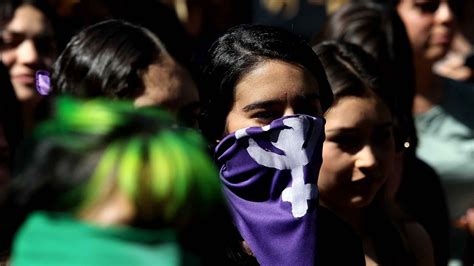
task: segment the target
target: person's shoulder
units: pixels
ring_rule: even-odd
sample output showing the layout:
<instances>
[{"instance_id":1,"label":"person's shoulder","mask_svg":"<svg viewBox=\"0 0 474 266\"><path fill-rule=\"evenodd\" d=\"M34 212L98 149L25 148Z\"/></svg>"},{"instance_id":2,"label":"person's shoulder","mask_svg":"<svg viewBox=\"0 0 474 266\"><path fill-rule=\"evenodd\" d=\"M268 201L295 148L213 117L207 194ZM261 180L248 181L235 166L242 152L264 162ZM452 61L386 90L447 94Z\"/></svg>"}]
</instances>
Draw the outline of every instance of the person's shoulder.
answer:
<instances>
[{"instance_id":1,"label":"person's shoulder","mask_svg":"<svg viewBox=\"0 0 474 266\"><path fill-rule=\"evenodd\" d=\"M461 81L447 78L443 78L444 86L446 90L448 90L449 95L450 94L454 94L460 97L470 97L470 99L474 98L474 83L472 82Z\"/></svg>"},{"instance_id":2,"label":"person's shoulder","mask_svg":"<svg viewBox=\"0 0 474 266\"><path fill-rule=\"evenodd\" d=\"M406 239L416 259L416 265L434 265L434 257L432 243L430 238L428 234L424 228L420 224L416 222L409 221L404 223L404 227L406 235Z\"/></svg>"},{"instance_id":3,"label":"person's shoulder","mask_svg":"<svg viewBox=\"0 0 474 266\"><path fill-rule=\"evenodd\" d=\"M461 121L461 123L468 125L469 128L474 128L474 120L472 117L471 107L474 105L474 83L449 79L444 78L444 86L443 84L444 92L444 98L442 106L445 111L456 118L457 121Z\"/></svg>"},{"instance_id":4,"label":"person's shoulder","mask_svg":"<svg viewBox=\"0 0 474 266\"><path fill-rule=\"evenodd\" d=\"M318 228L319 226L317 241L318 241L319 265L350 265L359 266L365 265L365 259L362 241L349 224L346 223L332 211L322 206L318 206Z\"/></svg>"}]
</instances>

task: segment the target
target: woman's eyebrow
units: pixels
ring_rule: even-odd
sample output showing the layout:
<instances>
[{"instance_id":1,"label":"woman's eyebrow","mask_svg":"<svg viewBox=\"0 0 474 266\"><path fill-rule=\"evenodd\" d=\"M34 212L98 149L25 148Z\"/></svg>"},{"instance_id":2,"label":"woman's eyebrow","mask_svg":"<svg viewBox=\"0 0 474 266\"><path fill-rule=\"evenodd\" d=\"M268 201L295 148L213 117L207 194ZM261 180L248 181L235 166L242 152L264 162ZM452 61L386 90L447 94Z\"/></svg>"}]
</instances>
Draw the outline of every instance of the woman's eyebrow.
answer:
<instances>
[{"instance_id":1,"label":"woman's eyebrow","mask_svg":"<svg viewBox=\"0 0 474 266\"><path fill-rule=\"evenodd\" d=\"M338 127L330 129L326 129L326 132L329 133L335 132L338 133L354 133L360 130L358 128L348 127L340 126L342 127Z\"/></svg>"},{"instance_id":2,"label":"woman's eyebrow","mask_svg":"<svg viewBox=\"0 0 474 266\"><path fill-rule=\"evenodd\" d=\"M268 100L266 101L260 101L249 104L243 107L243 109L246 113L247 112L257 109L264 109L272 107L281 103L281 101L279 100Z\"/></svg>"},{"instance_id":3,"label":"woman's eyebrow","mask_svg":"<svg viewBox=\"0 0 474 266\"><path fill-rule=\"evenodd\" d=\"M281 103L281 101L279 100L269 100L265 101L260 101L249 104L242 108L246 112L251 111L257 109L262 109L269 108ZM318 100L320 99L320 95L316 92L311 92L313 93L309 93L299 96L298 95L298 99L307 101L308 100Z\"/></svg>"},{"instance_id":4,"label":"woman's eyebrow","mask_svg":"<svg viewBox=\"0 0 474 266\"><path fill-rule=\"evenodd\" d=\"M356 127L351 127L342 126L333 128L329 129L326 129L326 132L329 133L335 132L344 133L352 133L356 132L360 130L360 128ZM374 128L379 128L377 129L384 128L388 128L393 127L393 122L389 121L374 126Z\"/></svg>"}]
</instances>

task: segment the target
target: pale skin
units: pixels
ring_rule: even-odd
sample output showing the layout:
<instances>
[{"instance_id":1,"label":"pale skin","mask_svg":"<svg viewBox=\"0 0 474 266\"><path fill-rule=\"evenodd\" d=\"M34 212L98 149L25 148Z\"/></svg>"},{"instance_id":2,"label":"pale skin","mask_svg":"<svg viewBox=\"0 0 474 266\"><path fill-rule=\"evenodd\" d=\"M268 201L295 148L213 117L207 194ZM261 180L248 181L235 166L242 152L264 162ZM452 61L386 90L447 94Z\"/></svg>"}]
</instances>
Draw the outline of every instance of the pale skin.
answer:
<instances>
[{"instance_id":1,"label":"pale skin","mask_svg":"<svg viewBox=\"0 0 474 266\"><path fill-rule=\"evenodd\" d=\"M199 96L197 88L188 71L180 65L168 54L164 52L157 63L151 64L143 75L143 83L145 88L143 93L134 99L134 103L136 107L153 106L158 106L165 109L176 116L190 121L190 126L197 126L197 115L199 111Z\"/></svg>"},{"instance_id":2,"label":"pale skin","mask_svg":"<svg viewBox=\"0 0 474 266\"><path fill-rule=\"evenodd\" d=\"M279 60L269 60L261 63L254 69L245 75L237 84L235 88L235 96L233 105L226 119L226 133L231 133L239 129L254 126L264 126L276 119L285 116L296 114L321 115L322 111L319 99L319 87L317 82L311 73L301 66L289 63Z\"/></svg>"},{"instance_id":3,"label":"pale skin","mask_svg":"<svg viewBox=\"0 0 474 266\"><path fill-rule=\"evenodd\" d=\"M372 237L366 232L363 210L373 202L376 195L386 181L387 177L391 170L395 152L391 117L387 107L374 97L364 97L346 96L338 100L325 114L326 122L326 138L323 148L323 161L318 182L318 186L320 193L320 203L334 211L354 229L361 237L365 254L366 265L379 265ZM417 257L419 265L433 265L433 256L429 237L422 227L415 223L405 223L409 235L410 245Z\"/></svg>"},{"instance_id":4,"label":"pale skin","mask_svg":"<svg viewBox=\"0 0 474 266\"><path fill-rule=\"evenodd\" d=\"M386 180L387 175L391 169L394 156L394 148L391 116L387 109L375 100L369 98L351 97L344 97L328 110L325 116L326 120L326 138L323 148L323 162L320 173L318 184L323 202L328 204L335 209L346 209L363 208L369 205Z\"/></svg>"},{"instance_id":5,"label":"pale skin","mask_svg":"<svg viewBox=\"0 0 474 266\"><path fill-rule=\"evenodd\" d=\"M130 199L114 186L103 192L103 197L92 205L80 210L76 215L77 215L79 219L101 226L126 225L131 223L136 215L136 207L131 203Z\"/></svg>"},{"instance_id":6,"label":"pale skin","mask_svg":"<svg viewBox=\"0 0 474 266\"><path fill-rule=\"evenodd\" d=\"M438 74L442 76L457 80L464 81L468 81L474 77L474 73L473 69L465 65L465 61L468 56L472 53L472 46L462 33L458 30L454 36L452 45L447 55L441 60L437 62L434 66L434 71Z\"/></svg>"}]
</instances>

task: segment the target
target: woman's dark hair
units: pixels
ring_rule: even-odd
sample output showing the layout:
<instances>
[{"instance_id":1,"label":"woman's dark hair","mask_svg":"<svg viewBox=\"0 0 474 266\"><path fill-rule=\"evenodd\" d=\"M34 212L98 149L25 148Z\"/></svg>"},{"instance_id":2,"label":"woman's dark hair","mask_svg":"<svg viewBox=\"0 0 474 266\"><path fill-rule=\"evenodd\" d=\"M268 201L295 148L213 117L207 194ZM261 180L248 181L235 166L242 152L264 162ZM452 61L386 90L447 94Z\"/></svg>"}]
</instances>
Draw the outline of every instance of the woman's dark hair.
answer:
<instances>
[{"instance_id":1,"label":"woman's dark hair","mask_svg":"<svg viewBox=\"0 0 474 266\"><path fill-rule=\"evenodd\" d=\"M260 25L240 25L232 28L215 42L209 50L206 64L203 70L201 89L201 98L204 106L201 126L204 134L212 141L221 138L224 131L226 117L233 104L236 85L240 79L255 68L258 64L268 60L280 60L304 66L318 81L321 104L324 111L332 104L332 94L322 67L316 55L305 41L287 31L272 26Z\"/></svg>"},{"instance_id":2,"label":"woman's dark hair","mask_svg":"<svg viewBox=\"0 0 474 266\"><path fill-rule=\"evenodd\" d=\"M9 148L10 152L9 156L9 160L12 160L14 156L15 148L19 145L22 138L22 134L23 130L22 125L22 120L20 104L16 97L13 87L11 83L10 78L8 71L4 65L0 63L0 125L3 129ZM12 161L8 163L12 164Z\"/></svg>"},{"instance_id":3,"label":"woman's dark hair","mask_svg":"<svg viewBox=\"0 0 474 266\"><path fill-rule=\"evenodd\" d=\"M326 41L318 45L314 48L325 69L327 77L333 93L335 102L346 96L369 97L375 96L381 99L390 108L393 104L390 96L384 88L385 84L374 58L363 50L359 46L349 43L334 41Z\"/></svg>"},{"instance_id":4,"label":"woman's dark hair","mask_svg":"<svg viewBox=\"0 0 474 266\"><path fill-rule=\"evenodd\" d=\"M416 130L411 112L414 97L415 83L410 43L403 24L397 13L389 10L385 7L375 3L366 2L364 3L350 3L342 7L329 17L321 33L314 39L313 44L326 40L334 40L343 41L355 44L361 47L376 59L386 83L384 89L388 90L393 97L394 105L392 111L396 119L397 126L395 133L398 151L408 142L413 152L417 142Z\"/></svg>"},{"instance_id":5,"label":"woman's dark hair","mask_svg":"<svg viewBox=\"0 0 474 266\"><path fill-rule=\"evenodd\" d=\"M7 24L13 19L16 9L23 5L30 5L38 9L51 21L51 25L54 26L55 13L51 6L50 6L46 0L2 0L0 3L0 28L4 27Z\"/></svg>"},{"instance_id":6,"label":"woman's dark hair","mask_svg":"<svg viewBox=\"0 0 474 266\"><path fill-rule=\"evenodd\" d=\"M96 97L100 96L117 99L131 98L141 94L144 89L142 77L148 66L159 61L162 54L166 52L158 37L145 28L126 22L118 20L108 20L88 27L73 37L53 66L54 71L51 78L52 90L56 93L65 93L79 97Z\"/></svg>"},{"instance_id":7,"label":"woman's dark hair","mask_svg":"<svg viewBox=\"0 0 474 266\"><path fill-rule=\"evenodd\" d=\"M315 45L321 41L330 40L340 40L358 45L377 59L381 60L385 58L389 59L393 59L393 51L389 48L393 47L393 31L390 18L386 13L386 9L381 5L373 3L348 3L329 16L322 30L312 42Z\"/></svg>"}]
</instances>

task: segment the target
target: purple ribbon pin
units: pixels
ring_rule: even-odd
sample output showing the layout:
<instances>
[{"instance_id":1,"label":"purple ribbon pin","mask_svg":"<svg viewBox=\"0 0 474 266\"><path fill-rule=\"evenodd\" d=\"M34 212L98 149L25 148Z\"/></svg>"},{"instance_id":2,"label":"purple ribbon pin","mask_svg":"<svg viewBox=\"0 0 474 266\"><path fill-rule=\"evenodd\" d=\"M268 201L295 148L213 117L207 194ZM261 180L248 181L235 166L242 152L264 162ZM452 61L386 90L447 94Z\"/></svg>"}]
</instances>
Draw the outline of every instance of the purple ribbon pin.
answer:
<instances>
[{"instance_id":1,"label":"purple ribbon pin","mask_svg":"<svg viewBox=\"0 0 474 266\"><path fill-rule=\"evenodd\" d=\"M50 74L48 71L42 70L38 70L36 73L36 89L40 95L47 95L51 92Z\"/></svg>"}]
</instances>

